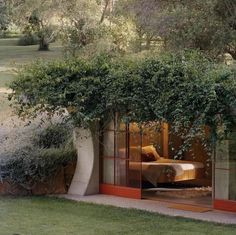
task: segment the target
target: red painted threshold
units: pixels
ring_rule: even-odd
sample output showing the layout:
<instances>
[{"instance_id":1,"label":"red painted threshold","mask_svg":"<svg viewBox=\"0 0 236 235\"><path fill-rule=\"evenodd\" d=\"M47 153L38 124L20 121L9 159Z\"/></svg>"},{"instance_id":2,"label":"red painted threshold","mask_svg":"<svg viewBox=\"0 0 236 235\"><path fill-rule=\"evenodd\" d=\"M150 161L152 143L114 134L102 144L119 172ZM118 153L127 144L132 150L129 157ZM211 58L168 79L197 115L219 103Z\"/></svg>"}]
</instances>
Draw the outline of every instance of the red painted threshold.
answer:
<instances>
[{"instance_id":1,"label":"red painted threshold","mask_svg":"<svg viewBox=\"0 0 236 235\"><path fill-rule=\"evenodd\" d=\"M118 196L123 197L137 199L141 199L142 196L141 189L126 187L112 185L106 184L100 184L100 193L103 194Z\"/></svg>"},{"instance_id":2,"label":"red painted threshold","mask_svg":"<svg viewBox=\"0 0 236 235\"><path fill-rule=\"evenodd\" d=\"M214 209L223 210L225 211L236 212L236 201L225 200L215 199L213 205L214 205Z\"/></svg>"}]
</instances>

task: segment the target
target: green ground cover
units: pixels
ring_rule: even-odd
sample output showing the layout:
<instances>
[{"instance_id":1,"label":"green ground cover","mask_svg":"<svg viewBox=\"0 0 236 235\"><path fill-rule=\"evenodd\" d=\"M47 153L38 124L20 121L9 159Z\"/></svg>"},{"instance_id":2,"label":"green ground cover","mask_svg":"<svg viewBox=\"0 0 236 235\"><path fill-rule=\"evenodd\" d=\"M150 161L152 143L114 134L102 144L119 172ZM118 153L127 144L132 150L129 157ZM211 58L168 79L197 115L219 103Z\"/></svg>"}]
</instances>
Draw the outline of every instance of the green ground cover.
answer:
<instances>
[{"instance_id":1,"label":"green ground cover","mask_svg":"<svg viewBox=\"0 0 236 235\"><path fill-rule=\"evenodd\" d=\"M200 235L206 234L211 235L236 235L236 226L232 226L222 225L179 218L174 218L146 212L130 209L125 209L106 206L74 202L61 199L33 197L31 198L0 198L0 235L11 235L15 234L24 235L43 235L47 234L54 235L109 235L116 234L135 235L159 234Z\"/></svg>"}]
</instances>

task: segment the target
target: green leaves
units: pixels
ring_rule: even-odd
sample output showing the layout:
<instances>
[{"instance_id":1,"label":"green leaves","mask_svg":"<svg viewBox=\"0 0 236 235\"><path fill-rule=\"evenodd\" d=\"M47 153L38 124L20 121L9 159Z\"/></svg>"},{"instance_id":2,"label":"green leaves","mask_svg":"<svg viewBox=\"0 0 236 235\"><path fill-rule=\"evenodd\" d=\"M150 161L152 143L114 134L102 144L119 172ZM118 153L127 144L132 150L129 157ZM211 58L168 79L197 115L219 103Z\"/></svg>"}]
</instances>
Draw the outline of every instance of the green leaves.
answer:
<instances>
[{"instance_id":1,"label":"green leaves","mask_svg":"<svg viewBox=\"0 0 236 235\"><path fill-rule=\"evenodd\" d=\"M123 57L115 58L105 55L98 56L91 61L81 60L64 61L47 63L39 62L23 69L20 73L17 80L12 83L11 87L14 91L14 98L20 106L22 114L30 114L34 116L39 110L44 111L46 106L48 112L53 112L64 109L68 110L71 118L75 121L76 125L87 126L93 121L109 119L111 113L118 112L123 120L128 120L140 123L147 121L165 121L171 124L172 131L191 141L196 136L203 137L203 126L209 126L213 133L217 133L217 128L222 125L226 132L235 122L234 112L236 105L236 85L235 72L226 67L217 65L206 58L198 51L185 51L175 54L171 54L139 60L128 59Z\"/></svg>"}]
</instances>

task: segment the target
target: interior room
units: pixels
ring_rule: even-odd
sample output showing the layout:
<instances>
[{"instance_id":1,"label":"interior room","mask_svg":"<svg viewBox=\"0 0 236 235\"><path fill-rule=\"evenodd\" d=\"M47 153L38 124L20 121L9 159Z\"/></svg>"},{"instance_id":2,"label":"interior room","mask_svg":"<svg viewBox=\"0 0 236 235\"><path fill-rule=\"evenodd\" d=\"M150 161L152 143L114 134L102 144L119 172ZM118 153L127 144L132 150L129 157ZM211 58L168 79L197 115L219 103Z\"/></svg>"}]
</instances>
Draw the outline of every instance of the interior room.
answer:
<instances>
[{"instance_id":1,"label":"interior room","mask_svg":"<svg viewBox=\"0 0 236 235\"><path fill-rule=\"evenodd\" d=\"M199 205L212 207L212 170L211 159L204 148L200 140L196 139L193 142L191 148L187 151L181 151L182 141L178 135L171 134L170 126L167 124L148 123L141 127L134 123L129 125L129 180L132 184L138 177L138 174L141 170L141 178L142 198L174 202L186 204ZM139 162L140 158L141 165Z\"/></svg>"},{"instance_id":2,"label":"interior room","mask_svg":"<svg viewBox=\"0 0 236 235\"><path fill-rule=\"evenodd\" d=\"M121 122L115 121L105 127L102 134L101 147L101 184L106 193L131 197L130 193L136 192L135 198L167 201L186 204L208 207L212 207L212 169L211 158L207 153L203 147L200 140L196 139L193 142L191 148L187 151L180 152L183 140L177 135L172 134L169 124L147 123L141 126L135 123L125 124Z\"/></svg>"}]
</instances>

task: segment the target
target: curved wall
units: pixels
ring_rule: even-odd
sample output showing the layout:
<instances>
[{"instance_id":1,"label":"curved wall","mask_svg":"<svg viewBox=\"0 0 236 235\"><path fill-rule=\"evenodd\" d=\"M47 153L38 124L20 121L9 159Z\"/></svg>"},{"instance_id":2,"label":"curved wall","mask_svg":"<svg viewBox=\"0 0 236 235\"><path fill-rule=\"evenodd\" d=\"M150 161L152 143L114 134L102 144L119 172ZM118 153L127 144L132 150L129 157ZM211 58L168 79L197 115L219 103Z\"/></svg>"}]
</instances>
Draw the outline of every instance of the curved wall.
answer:
<instances>
[{"instance_id":1,"label":"curved wall","mask_svg":"<svg viewBox=\"0 0 236 235\"><path fill-rule=\"evenodd\" d=\"M75 195L82 195L80 196L95 194L99 193L99 140L95 133L97 131L93 132L89 129L77 128L74 132L74 139L78 154L76 170L70 187L68 193Z\"/></svg>"}]
</instances>

